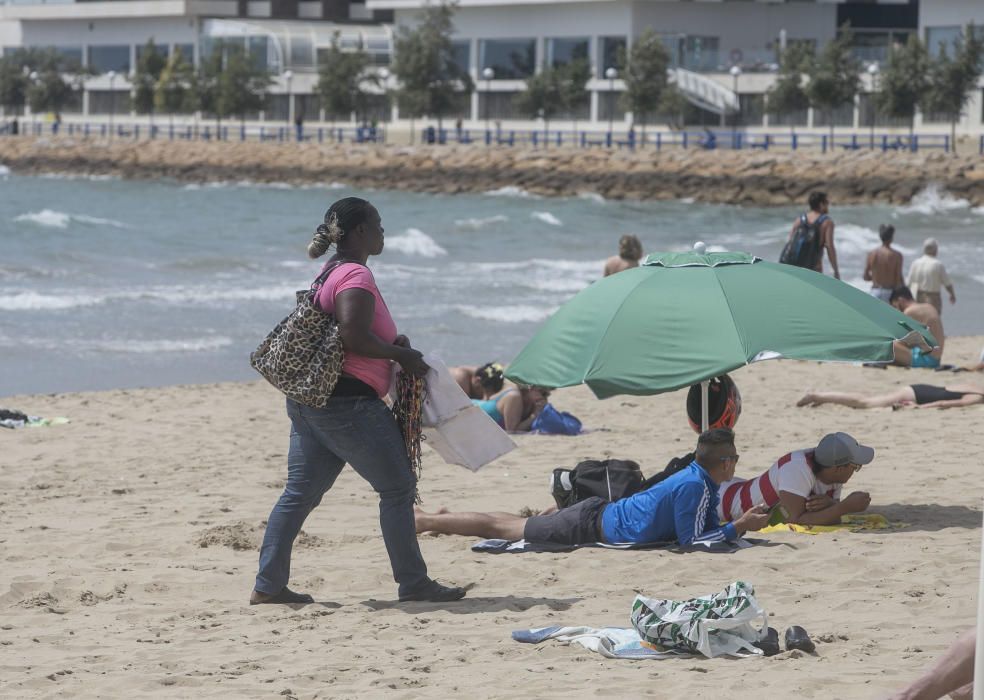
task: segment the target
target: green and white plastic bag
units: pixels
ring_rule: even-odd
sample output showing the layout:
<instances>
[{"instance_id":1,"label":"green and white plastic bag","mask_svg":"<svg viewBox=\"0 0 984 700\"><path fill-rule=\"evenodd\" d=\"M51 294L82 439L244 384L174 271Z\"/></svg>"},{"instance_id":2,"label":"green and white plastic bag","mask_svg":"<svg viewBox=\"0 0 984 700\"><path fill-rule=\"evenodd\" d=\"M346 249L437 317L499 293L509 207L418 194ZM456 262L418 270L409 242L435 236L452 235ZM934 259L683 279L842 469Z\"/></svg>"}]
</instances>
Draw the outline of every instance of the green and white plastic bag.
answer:
<instances>
[{"instance_id":1,"label":"green and white plastic bag","mask_svg":"<svg viewBox=\"0 0 984 700\"><path fill-rule=\"evenodd\" d=\"M710 658L725 655L763 654L753 643L765 637L768 628L767 615L755 598L753 587L748 583L737 581L728 585L723 591L710 595L682 601L652 599L641 596L635 597L630 618L633 626L643 640L661 650L671 650L698 653Z\"/></svg>"}]
</instances>

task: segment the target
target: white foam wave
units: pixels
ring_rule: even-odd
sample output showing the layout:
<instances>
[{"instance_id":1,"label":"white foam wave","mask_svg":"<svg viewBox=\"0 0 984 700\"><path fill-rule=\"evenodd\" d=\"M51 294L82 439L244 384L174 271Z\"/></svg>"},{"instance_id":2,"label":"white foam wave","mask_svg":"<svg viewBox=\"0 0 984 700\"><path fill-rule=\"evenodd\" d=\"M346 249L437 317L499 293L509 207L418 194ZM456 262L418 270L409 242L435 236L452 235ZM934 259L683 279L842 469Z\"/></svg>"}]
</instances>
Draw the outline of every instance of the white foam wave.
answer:
<instances>
[{"instance_id":1,"label":"white foam wave","mask_svg":"<svg viewBox=\"0 0 984 700\"><path fill-rule=\"evenodd\" d=\"M686 197L678 200L680 203L685 204L691 204L695 203L695 198L693 197Z\"/></svg>"},{"instance_id":2,"label":"white foam wave","mask_svg":"<svg viewBox=\"0 0 984 700\"><path fill-rule=\"evenodd\" d=\"M881 241L876 231L866 227L846 223L836 225L834 239L836 248L839 255L858 256L863 256L875 248L881 245ZM913 255L916 251L915 249L893 242L893 247L904 255Z\"/></svg>"},{"instance_id":3,"label":"white foam wave","mask_svg":"<svg viewBox=\"0 0 984 700\"><path fill-rule=\"evenodd\" d=\"M11 294L0 294L0 310L11 311L61 310L86 306L98 305L105 301L107 297L100 295L76 294L43 294L35 292L19 292Z\"/></svg>"},{"instance_id":4,"label":"white foam wave","mask_svg":"<svg viewBox=\"0 0 984 700\"><path fill-rule=\"evenodd\" d=\"M431 258L446 255L447 251L438 244L435 240L419 229L409 227L404 235L388 237L385 244L388 249L397 251L407 255L414 255Z\"/></svg>"},{"instance_id":5,"label":"white foam wave","mask_svg":"<svg viewBox=\"0 0 984 700\"><path fill-rule=\"evenodd\" d=\"M550 212L531 212L531 218L535 219L554 226L563 226L562 222Z\"/></svg>"},{"instance_id":6,"label":"white foam wave","mask_svg":"<svg viewBox=\"0 0 984 700\"><path fill-rule=\"evenodd\" d=\"M282 267L289 268L306 268L311 267L311 263L307 262L292 260L288 260L286 261L282 261L278 264Z\"/></svg>"},{"instance_id":7,"label":"white foam wave","mask_svg":"<svg viewBox=\"0 0 984 700\"><path fill-rule=\"evenodd\" d=\"M475 230L494 224L507 222L509 220L507 216L503 215L495 215L490 217L459 219L454 221L455 226L462 229Z\"/></svg>"},{"instance_id":8,"label":"white foam wave","mask_svg":"<svg viewBox=\"0 0 984 700\"><path fill-rule=\"evenodd\" d=\"M976 281L984 285L984 275L974 275L973 278Z\"/></svg>"},{"instance_id":9,"label":"white foam wave","mask_svg":"<svg viewBox=\"0 0 984 700\"><path fill-rule=\"evenodd\" d=\"M32 223L36 225L54 228L66 229L70 223L71 217L69 214L48 209L44 209L38 212L32 212L15 217L14 221Z\"/></svg>"},{"instance_id":10,"label":"white foam wave","mask_svg":"<svg viewBox=\"0 0 984 700\"><path fill-rule=\"evenodd\" d=\"M599 204L606 204L607 200L601 194L594 192L587 191L578 193L578 198L583 200L588 201Z\"/></svg>"},{"instance_id":11,"label":"white foam wave","mask_svg":"<svg viewBox=\"0 0 984 700\"><path fill-rule=\"evenodd\" d=\"M523 305L513 305L486 307L480 307L465 305L458 305L456 309L467 316L477 319L497 322L508 323L538 322L547 318L555 312L558 307L545 308Z\"/></svg>"},{"instance_id":12,"label":"white foam wave","mask_svg":"<svg viewBox=\"0 0 984 700\"><path fill-rule=\"evenodd\" d=\"M0 176L6 177L6 176L10 175L11 171L9 167L5 165L0 164Z\"/></svg>"},{"instance_id":13,"label":"white foam wave","mask_svg":"<svg viewBox=\"0 0 984 700\"><path fill-rule=\"evenodd\" d=\"M544 269L553 270L569 273L598 276L603 268L605 259L593 260L578 260L534 258L527 260L507 262L488 262L471 264L476 270L482 272L512 270L540 270Z\"/></svg>"},{"instance_id":14,"label":"white foam wave","mask_svg":"<svg viewBox=\"0 0 984 700\"><path fill-rule=\"evenodd\" d=\"M942 190L937 183L932 183L913 197L909 204L898 208L898 213L913 213L929 215L970 207L968 200L954 197Z\"/></svg>"},{"instance_id":15,"label":"white foam wave","mask_svg":"<svg viewBox=\"0 0 984 700\"><path fill-rule=\"evenodd\" d=\"M85 215L75 215L48 209L44 209L38 212L32 212L15 217L14 221L32 223L36 225L52 228L67 229L71 222L75 222L92 225L107 226L124 229L132 227L120 221Z\"/></svg>"},{"instance_id":16,"label":"white foam wave","mask_svg":"<svg viewBox=\"0 0 984 700\"><path fill-rule=\"evenodd\" d=\"M505 186L494 190L487 191L483 194L487 196L511 197L538 199L541 198L521 188L514 186Z\"/></svg>"},{"instance_id":17,"label":"white foam wave","mask_svg":"<svg viewBox=\"0 0 984 700\"><path fill-rule=\"evenodd\" d=\"M984 216L984 206L979 206L981 207L976 207L971 210L973 214Z\"/></svg>"},{"instance_id":18,"label":"white foam wave","mask_svg":"<svg viewBox=\"0 0 984 700\"><path fill-rule=\"evenodd\" d=\"M222 336L174 340L110 340L94 343L92 349L120 353L149 354L154 353L189 352L201 352L215 350L232 345L232 339Z\"/></svg>"},{"instance_id":19,"label":"white foam wave","mask_svg":"<svg viewBox=\"0 0 984 700\"><path fill-rule=\"evenodd\" d=\"M525 284L530 288L548 292L567 293L580 291L589 285L591 280L579 279L568 277L548 279L535 279ZM597 276L597 270L595 270L595 276Z\"/></svg>"}]
</instances>

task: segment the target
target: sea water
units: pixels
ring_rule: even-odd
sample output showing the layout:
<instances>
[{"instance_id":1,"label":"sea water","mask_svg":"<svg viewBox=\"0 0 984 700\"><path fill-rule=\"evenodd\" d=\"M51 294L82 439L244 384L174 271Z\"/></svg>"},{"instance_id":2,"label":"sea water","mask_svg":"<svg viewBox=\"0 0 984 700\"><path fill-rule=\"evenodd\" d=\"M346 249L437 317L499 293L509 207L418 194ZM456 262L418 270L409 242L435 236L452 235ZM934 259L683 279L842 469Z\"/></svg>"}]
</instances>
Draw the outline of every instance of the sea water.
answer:
<instances>
[{"instance_id":1,"label":"sea water","mask_svg":"<svg viewBox=\"0 0 984 700\"><path fill-rule=\"evenodd\" d=\"M305 249L330 202L347 194L368 197L380 210L386 234L385 252L369 262L401 332L408 334L416 347L438 353L448 364L511 360L554 309L600 276L605 258L615 252L620 235L638 234L647 252L688 249L700 239L712 250L744 250L775 261L799 209L724 206L683 202L608 201L593 192L570 198L540 198L513 187L480 194L454 196L359 190L337 182L319 186L262 185L249 183L195 184L90 178L20 176L0 171L0 395L254 379L247 357L266 333L293 307L293 292L308 285L322 263L307 259ZM956 284L958 303L943 310L947 334L984 334L984 212L930 188L905 207L832 205L842 278L860 287L865 254L879 243L876 232L880 222L895 224L897 247L909 263L920 253L922 240L930 235L940 240L940 255Z\"/></svg>"}]
</instances>

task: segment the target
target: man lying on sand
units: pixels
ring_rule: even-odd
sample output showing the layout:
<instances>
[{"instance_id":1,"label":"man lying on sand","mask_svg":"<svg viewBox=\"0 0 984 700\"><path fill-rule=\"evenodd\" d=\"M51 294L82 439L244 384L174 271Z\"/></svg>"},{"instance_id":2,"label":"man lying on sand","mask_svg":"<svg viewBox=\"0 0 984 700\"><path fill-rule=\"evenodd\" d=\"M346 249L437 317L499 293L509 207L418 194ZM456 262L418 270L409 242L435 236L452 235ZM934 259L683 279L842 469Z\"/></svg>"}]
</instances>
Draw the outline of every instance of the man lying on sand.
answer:
<instances>
[{"instance_id":1,"label":"man lying on sand","mask_svg":"<svg viewBox=\"0 0 984 700\"><path fill-rule=\"evenodd\" d=\"M909 347L899 341L894 341L894 364L919 368L939 368L944 346L944 330L940 316L935 307L928 303L919 303L913 300L912 294L908 287L903 286L892 291L890 298L891 305L901 312L926 326L940 345L927 354L919 347Z\"/></svg>"},{"instance_id":2,"label":"man lying on sand","mask_svg":"<svg viewBox=\"0 0 984 700\"><path fill-rule=\"evenodd\" d=\"M675 541L685 547L697 542L734 541L747 531L760 530L769 518L766 507L749 505L745 512L722 528L717 516L718 486L733 478L738 456L734 443L734 433L729 429L707 430L699 436L695 459L688 467L648 489L613 503L599 497L592 497L552 513L525 517L503 512L485 513L415 512L417 531L514 540L525 539L530 542L574 545L601 542L610 543L649 543Z\"/></svg>"},{"instance_id":3,"label":"man lying on sand","mask_svg":"<svg viewBox=\"0 0 984 700\"><path fill-rule=\"evenodd\" d=\"M782 456L763 474L751 480L735 479L721 485L720 519L726 521L743 517L743 511L753 503L764 503L769 510L780 503L786 513L786 522L804 525L828 525L840 523L842 515L865 511L870 503L870 495L865 492L853 492L842 500L840 496L842 487L863 466L874 459L874 449L859 444L854 438L842 432L828 434L822 438L816 448L798 450Z\"/></svg>"},{"instance_id":4,"label":"man lying on sand","mask_svg":"<svg viewBox=\"0 0 984 700\"><path fill-rule=\"evenodd\" d=\"M924 384L916 384L899 388L893 392L874 396L866 396L858 393L838 392L809 392L797 402L797 407L807 406L814 407L829 403L863 409L893 406L912 405L918 408L952 408L984 403L984 387L968 383L958 383L941 387Z\"/></svg>"}]
</instances>

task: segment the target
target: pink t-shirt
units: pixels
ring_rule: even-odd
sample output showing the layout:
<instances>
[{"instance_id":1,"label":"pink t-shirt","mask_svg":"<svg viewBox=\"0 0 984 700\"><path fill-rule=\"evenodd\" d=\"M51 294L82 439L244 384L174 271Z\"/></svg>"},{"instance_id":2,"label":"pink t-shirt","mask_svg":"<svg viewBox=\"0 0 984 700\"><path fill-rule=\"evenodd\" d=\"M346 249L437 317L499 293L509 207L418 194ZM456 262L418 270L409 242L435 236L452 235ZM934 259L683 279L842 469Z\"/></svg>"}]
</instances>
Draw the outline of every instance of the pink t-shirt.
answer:
<instances>
[{"instance_id":1,"label":"pink t-shirt","mask_svg":"<svg viewBox=\"0 0 984 700\"><path fill-rule=\"evenodd\" d=\"M397 335L397 328L368 268L357 263L343 263L332 271L318 293L317 302L321 309L327 313L333 313L335 296L340 292L350 289L362 289L371 293L375 300L374 316L370 329L383 343L393 343ZM391 379L391 361L386 359L370 358L346 351L342 369L343 373L360 380L373 387L381 398L388 392Z\"/></svg>"}]
</instances>

